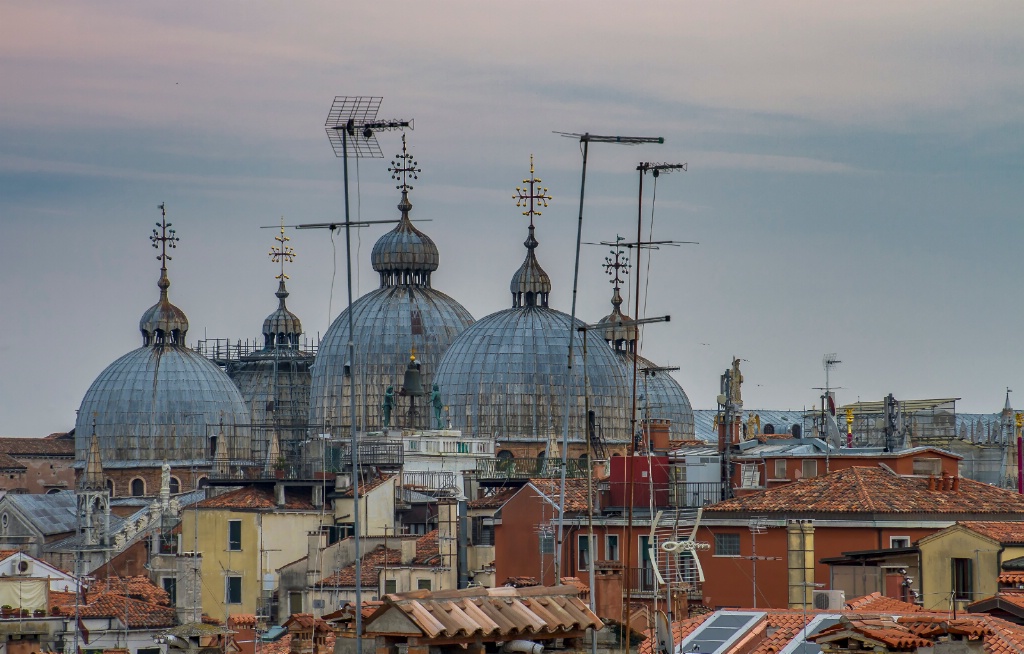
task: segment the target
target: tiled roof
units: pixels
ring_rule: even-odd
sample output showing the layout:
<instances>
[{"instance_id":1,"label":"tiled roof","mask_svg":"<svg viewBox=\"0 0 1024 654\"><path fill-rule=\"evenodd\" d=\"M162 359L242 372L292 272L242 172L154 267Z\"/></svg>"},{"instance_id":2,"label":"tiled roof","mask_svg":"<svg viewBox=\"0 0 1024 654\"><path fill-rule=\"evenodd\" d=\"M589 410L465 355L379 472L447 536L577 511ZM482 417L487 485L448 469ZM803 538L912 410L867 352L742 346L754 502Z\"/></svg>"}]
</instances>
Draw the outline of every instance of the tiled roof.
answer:
<instances>
[{"instance_id":1,"label":"tiled roof","mask_svg":"<svg viewBox=\"0 0 1024 654\"><path fill-rule=\"evenodd\" d=\"M673 639L674 643L678 644L696 630L702 623L713 615L713 613L706 613L701 615L677 621L672 624ZM656 643L655 633L649 631L645 640L638 645L638 654L654 654Z\"/></svg>"},{"instance_id":2,"label":"tiled roof","mask_svg":"<svg viewBox=\"0 0 1024 654\"><path fill-rule=\"evenodd\" d=\"M810 513L875 514L925 513L930 514L1010 514L1024 512L1024 497L1014 492L964 478L959 479L959 490L929 490L928 478L902 477L880 467L853 467L819 477L795 482L715 504L704 509L704 516L710 518L721 514L744 512L806 514Z\"/></svg>"},{"instance_id":3,"label":"tiled roof","mask_svg":"<svg viewBox=\"0 0 1024 654\"><path fill-rule=\"evenodd\" d=\"M1024 583L1024 572L1001 572L998 577L998 584L1020 584Z\"/></svg>"},{"instance_id":4,"label":"tiled roof","mask_svg":"<svg viewBox=\"0 0 1024 654\"><path fill-rule=\"evenodd\" d=\"M368 493L379 487L393 477L395 475L384 475L374 479L361 483L359 487L359 492L360 496L364 496ZM353 493L352 486L337 494L339 498L352 497Z\"/></svg>"},{"instance_id":5,"label":"tiled roof","mask_svg":"<svg viewBox=\"0 0 1024 654\"><path fill-rule=\"evenodd\" d=\"M364 624L364 630L367 635L374 633L373 624L377 618L396 608L406 614L426 638L480 638L487 641L507 640L527 634L533 639L559 636L565 632L604 627L603 623L577 595L575 588L563 586L518 589L509 587L491 588L476 588L436 592L424 591L387 595L383 599L384 604Z\"/></svg>"},{"instance_id":6,"label":"tiled roof","mask_svg":"<svg viewBox=\"0 0 1024 654\"><path fill-rule=\"evenodd\" d=\"M975 532L992 539L1003 545L1024 544L1024 522L996 521L962 521L958 523Z\"/></svg>"},{"instance_id":7,"label":"tiled roof","mask_svg":"<svg viewBox=\"0 0 1024 654\"><path fill-rule=\"evenodd\" d=\"M111 577L97 581L89 591L89 594L113 594L123 596L128 596L147 603L170 606L170 596L164 589L152 583L148 577L140 575L128 578Z\"/></svg>"},{"instance_id":8,"label":"tiled roof","mask_svg":"<svg viewBox=\"0 0 1024 654\"><path fill-rule=\"evenodd\" d=\"M229 616L228 621L228 628L255 628L258 622L256 614L234 614Z\"/></svg>"},{"instance_id":9,"label":"tiled roof","mask_svg":"<svg viewBox=\"0 0 1024 654\"><path fill-rule=\"evenodd\" d=\"M267 642L261 642L259 645L260 654L290 654L292 634L286 634L275 641Z\"/></svg>"},{"instance_id":10,"label":"tiled roof","mask_svg":"<svg viewBox=\"0 0 1024 654\"><path fill-rule=\"evenodd\" d=\"M847 608L854 611L858 611L874 613L911 613L924 611L924 609L918 605L883 596L880 592L874 592L867 595L849 600L846 604Z\"/></svg>"},{"instance_id":11,"label":"tiled roof","mask_svg":"<svg viewBox=\"0 0 1024 654\"><path fill-rule=\"evenodd\" d=\"M233 491L203 500L197 503L196 507L203 508L245 510L265 510L278 508L272 490L255 486L246 486ZM302 497L295 496L301 491L297 489L290 489L286 494L285 510L315 510L308 496Z\"/></svg>"},{"instance_id":12,"label":"tiled roof","mask_svg":"<svg viewBox=\"0 0 1024 654\"><path fill-rule=\"evenodd\" d=\"M434 529L416 540L416 555L413 564L420 565L436 564L440 561L438 534L438 530Z\"/></svg>"},{"instance_id":13,"label":"tiled roof","mask_svg":"<svg viewBox=\"0 0 1024 654\"><path fill-rule=\"evenodd\" d=\"M587 480L583 478L570 478L565 480L565 511L573 513L585 513L587 509ZM553 478L530 479L529 483L553 502L557 504L560 498L560 480Z\"/></svg>"},{"instance_id":14,"label":"tiled roof","mask_svg":"<svg viewBox=\"0 0 1024 654\"><path fill-rule=\"evenodd\" d=\"M288 628L292 631L291 626L299 630L306 630L310 629L318 631L331 631L330 625L322 619L307 613L297 613L291 615L281 626Z\"/></svg>"},{"instance_id":15,"label":"tiled roof","mask_svg":"<svg viewBox=\"0 0 1024 654\"><path fill-rule=\"evenodd\" d=\"M7 470L26 470L28 466L26 466L8 454L0 452L0 469Z\"/></svg>"},{"instance_id":16,"label":"tiled roof","mask_svg":"<svg viewBox=\"0 0 1024 654\"><path fill-rule=\"evenodd\" d=\"M127 624L129 628L152 628L171 627L176 624L176 611L174 607L141 601L115 592L91 593L78 607L79 615L84 619L109 618L119 619ZM65 604L57 604L54 597L55 593L51 593L51 605L59 607L61 614L74 615L75 609L74 593L60 593L60 600L71 600Z\"/></svg>"},{"instance_id":17,"label":"tiled roof","mask_svg":"<svg viewBox=\"0 0 1024 654\"><path fill-rule=\"evenodd\" d=\"M519 487L506 488L493 495L486 496L470 501L467 505L469 509L484 509L499 508L519 491Z\"/></svg>"},{"instance_id":18,"label":"tiled roof","mask_svg":"<svg viewBox=\"0 0 1024 654\"><path fill-rule=\"evenodd\" d=\"M74 458L74 440L69 438L32 438L0 437L0 453L16 456L54 456Z\"/></svg>"},{"instance_id":19,"label":"tiled roof","mask_svg":"<svg viewBox=\"0 0 1024 654\"><path fill-rule=\"evenodd\" d=\"M401 551L393 549L386 549L383 545L379 545L375 548L362 556L361 581L364 585L376 583L376 571L385 565L396 566L401 564ZM318 587L341 588L355 588L355 565L354 563L314 584Z\"/></svg>"}]
</instances>

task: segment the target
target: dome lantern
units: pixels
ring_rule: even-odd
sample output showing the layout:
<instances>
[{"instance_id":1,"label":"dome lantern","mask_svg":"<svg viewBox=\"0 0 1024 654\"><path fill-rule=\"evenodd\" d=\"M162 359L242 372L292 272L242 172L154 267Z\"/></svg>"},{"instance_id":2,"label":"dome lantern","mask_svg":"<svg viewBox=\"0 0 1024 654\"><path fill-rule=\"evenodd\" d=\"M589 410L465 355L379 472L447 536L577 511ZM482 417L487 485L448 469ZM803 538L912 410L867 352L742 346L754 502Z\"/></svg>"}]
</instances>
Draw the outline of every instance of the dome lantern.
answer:
<instances>
[{"instance_id":1,"label":"dome lantern","mask_svg":"<svg viewBox=\"0 0 1024 654\"><path fill-rule=\"evenodd\" d=\"M175 234L175 230L171 228L172 224L167 222L165 205L161 203L158 208L161 210L162 220L155 225L161 230L154 229L150 238L153 247L162 251L156 258L161 261L161 272L158 284L160 293L158 302L147 310L140 320L140 328L143 338L143 346L162 347L166 345L183 346L188 328L188 319L182 310L169 302L168 295L170 283L167 271L167 262L173 258L166 251L176 248L176 243L180 240Z\"/></svg>"}]
</instances>

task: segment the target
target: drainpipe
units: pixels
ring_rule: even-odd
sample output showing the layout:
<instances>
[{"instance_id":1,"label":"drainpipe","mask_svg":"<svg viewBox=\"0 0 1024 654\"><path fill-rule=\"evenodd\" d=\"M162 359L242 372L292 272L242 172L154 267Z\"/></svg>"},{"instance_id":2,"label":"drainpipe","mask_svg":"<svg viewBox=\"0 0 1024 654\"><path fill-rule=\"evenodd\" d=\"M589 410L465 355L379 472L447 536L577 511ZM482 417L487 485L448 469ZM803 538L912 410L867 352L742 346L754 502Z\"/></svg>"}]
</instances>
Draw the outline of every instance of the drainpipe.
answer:
<instances>
[{"instance_id":1,"label":"drainpipe","mask_svg":"<svg viewBox=\"0 0 1024 654\"><path fill-rule=\"evenodd\" d=\"M458 520L457 537L458 553L457 558L458 580L458 588L462 589L467 588L469 583L468 571L467 522L468 504L466 495L460 494L458 498L457 511Z\"/></svg>"}]
</instances>

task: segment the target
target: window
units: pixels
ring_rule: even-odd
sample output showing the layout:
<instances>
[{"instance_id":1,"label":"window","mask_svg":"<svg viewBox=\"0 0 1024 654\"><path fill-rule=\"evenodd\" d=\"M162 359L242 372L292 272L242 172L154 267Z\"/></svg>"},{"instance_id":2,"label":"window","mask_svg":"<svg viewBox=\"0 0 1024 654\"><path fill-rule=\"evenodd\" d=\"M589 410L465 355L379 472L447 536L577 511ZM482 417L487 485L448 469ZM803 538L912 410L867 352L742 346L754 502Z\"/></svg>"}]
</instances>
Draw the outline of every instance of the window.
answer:
<instances>
[{"instance_id":1,"label":"window","mask_svg":"<svg viewBox=\"0 0 1024 654\"><path fill-rule=\"evenodd\" d=\"M739 534L715 534L715 556L740 556Z\"/></svg>"},{"instance_id":2,"label":"window","mask_svg":"<svg viewBox=\"0 0 1024 654\"><path fill-rule=\"evenodd\" d=\"M606 535L605 540L605 556L606 560L615 561L619 560L619 535Z\"/></svg>"},{"instance_id":3,"label":"window","mask_svg":"<svg viewBox=\"0 0 1024 654\"><path fill-rule=\"evenodd\" d=\"M472 536L473 540L472 544L480 546L494 546L494 533L493 518L478 517L473 519L473 534Z\"/></svg>"},{"instance_id":4,"label":"window","mask_svg":"<svg viewBox=\"0 0 1024 654\"><path fill-rule=\"evenodd\" d=\"M914 458L912 471L914 475L921 475L938 476L942 473L941 459L930 457L925 458Z\"/></svg>"},{"instance_id":5,"label":"window","mask_svg":"<svg viewBox=\"0 0 1024 654\"><path fill-rule=\"evenodd\" d=\"M180 489L181 485L180 480L176 477L171 476L169 480L169 490L170 494L176 494L180 493Z\"/></svg>"},{"instance_id":6,"label":"window","mask_svg":"<svg viewBox=\"0 0 1024 654\"><path fill-rule=\"evenodd\" d=\"M153 648L139 648L136 652L136 654L162 654L162 651L160 647L155 647Z\"/></svg>"},{"instance_id":7,"label":"window","mask_svg":"<svg viewBox=\"0 0 1024 654\"><path fill-rule=\"evenodd\" d=\"M594 548L591 547L591 538L587 535L578 535L578 546L577 569L580 570L586 570L589 565L590 559L590 553Z\"/></svg>"},{"instance_id":8,"label":"window","mask_svg":"<svg viewBox=\"0 0 1024 654\"><path fill-rule=\"evenodd\" d=\"M225 604L240 604L242 601L242 576L228 575L225 581Z\"/></svg>"},{"instance_id":9,"label":"window","mask_svg":"<svg viewBox=\"0 0 1024 654\"><path fill-rule=\"evenodd\" d=\"M470 443L458 442L457 445L457 453L470 453Z\"/></svg>"},{"instance_id":10,"label":"window","mask_svg":"<svg viewBox=\"0 0 1024 654\"><path fill-rule=\"evenodd\" d=\"M176 606L176 578L172 577L163 577L161 580L163 589L168 593L169 599L171 606Z\"/></svg>"},{"instance_id":11,"label":"window","mask_svg":"<svg viewBox=\"0 0 1024 654\"><path fill-rule=\"evenodd\" d=\"M241 535L242 529L241 520L228 520L228 551L241 551L242 549Z\"/></svg>"},{"instance_id":12,"label":"window","mask_svg":"<svg viewBox=\"0 0 1024 654\"><path fill-rule=\"evenodd\" d=\"M396 580L392 579L386 579L384 582L384 594L393 594L397 592L397 584Z\"/></svg>"},{"instance_id":13,"label":"window","mask_svg":"<svg viewBox=\"0 0 1024 654\"><path fill-rule=\"evenodd\" d=\"M417 590L425 590L429 591L432 590L432 585L430 579L417 579Z\"/></svg>"},{"instance_id":14,"label":"window","mask_svg":"<svg viewBox=\"0 0 1024 654\"><path fill-rule=\"evenodd\" d=\"M968 558L954 558L952 561L952 579L954 599L958 601L970 601L973 595L972 560Z\"/></svg>"},{"instance_id":15,"label":"window","mask_svg":"<svg viewBox=\"0 0 1024 654\"><path fill-rule=\"evenodd\" d=\"M108 478L106 481L106 487L111 497L115 496L115 486L113 480Z\"/></svg>"},{"instance_id":16,"label":"window","mask_svg":"<svg viewBox=\"0 0 1024 654\"><path fill-rule=\"evenodd\" d=\"M776 459L774 462L774 472L773 479L787 479L787 461L784 459Z\"/></svg>"},{"instance_id":17,"label":"window","mask_svg":"<svg viewBox=\"0 0 1024 654\"><path fill-rule=\"evenodd\" d=\"M540 545L540 554L554 554L554 538L553 533L546 532L542 532L538 534Z\"/></svg>"},{"instance_id":18,"label":"window","mask_svg":"<svg viewBox=\"0 0 1024 654\"><path fill-rule=\"evenodd\" d=\"M910 537L900 536L893 536L889 538L890 542L889 548L907 548L911 546L911 541Z\"/></svg>"},{"instance_id":19,"label":"window","mask_svg":"<svg viewBox=\"0 0 1024 654\"><path fill-rule=\"evenodd\" d=\"M130 492L133 497L141 497L145 495L145 483L143 479L139 478L136 478L131 481L130 486Z\"/></svg>"},{"instance_id":20,"label":"window","mask_svg":"<svg viewBox=\"0 0 1024 654\"><path fill-rule=\"evenodd\" d=\"M802 478L807 479L813 478L817 476L817 461L812 459L802 461Z\"/></svg>"}]
</instances>

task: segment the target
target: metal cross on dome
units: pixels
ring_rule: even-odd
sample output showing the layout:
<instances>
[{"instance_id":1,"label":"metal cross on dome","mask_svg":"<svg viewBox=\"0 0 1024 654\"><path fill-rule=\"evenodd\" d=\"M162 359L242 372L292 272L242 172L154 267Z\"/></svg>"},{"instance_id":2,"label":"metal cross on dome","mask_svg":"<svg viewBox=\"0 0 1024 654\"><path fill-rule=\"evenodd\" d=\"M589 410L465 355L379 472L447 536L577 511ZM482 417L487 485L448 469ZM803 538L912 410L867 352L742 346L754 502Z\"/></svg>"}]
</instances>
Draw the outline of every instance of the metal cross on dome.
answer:
<instances>
[{"instance_id":1,"label":"metal cross on dome","mask_svg":"<svg viewBox=\"0 0 1024 654\"><path fill-rule=\"evenodd\" d=\"M396 186L396 189L406 192L413 189L413 186L408 183L408 176L415 180L418 179L418 173L423 171L417 167L418 164L408 152L407 148L406 135L402 134L402 153L395 156L395 160L392 161L391 166L388 170L392 173L392 179L397 181L402 180L400 184Z\"/></svg>"},{"instance_id":2,"label":"metal cross on dome","mask_svg":"<svg viewBox=\"0 0 1024 654\"><path fill-rule=\"evenodd\" d=\"M175 230L171 228L173 224L166 222L166 213L165 204L161 203L157 208L161 210L162 218L161 222L156 223L156 227L160 228L160 231L154 229L150 237L153 247L162 251L156 258L162 262L162 268L166 268L166 262L172 260L171 256L167 254L167 248L173 249L176 248L176 243L180 240L175 234Z\"/></svg>"},{"instance_id":3,"label":"metal cross on dome","mask_svg":"<svg viewBox=\"0 0 1024 654\"><path fill-rule=\"evenodd\" d=\"M613 278L609 281L612 283L615 290L619 290L623 280L620 276L631 267L628 257L626 257L622 248L616 245L616 247L610 251L614 258L606 256L604 267L606 271ZM617 235L615 242L625 241L624 237Z\"/></svg>"},{"instance_id":4,"label":"metal cross on dome","mask_svg":"<svg viewBox=\"0 0 1024 654\"><path fill-rule=\"evenodd\" d=\"M517 194L512 198L516 200L516 207L529 207L526 211L522 212L522 215L530 217L530 226L533 227L533 217L543 215L540 211L536 209L536 203L545 208L548 206L547 201L553 198L548 194L548 188L542 188L538 190L537 186L542 183L541 179L535 177L534 172L534 167L533 156L531 153L530 162L530 172L531 178L523 180L523 184L529 184L528 189L518 186L516 190Z\"/></svg>"},{"instance_id":5,"label":"metal cross on dome","mask_svg":"<svg viewBox=\"0 0 1024 654\"><path fill-rule=\"evenodd\" d=\"M274 277L282 281L291 278L285 272L284 263L293 263L296 254L293 248L287 244L291 239L285 235L285 228L283 216L282 215L279 235L273 239L279 244L271 248L269 255L271 259L274 263L280 263L280 274Z\"/></svg>"}]
</instances>

